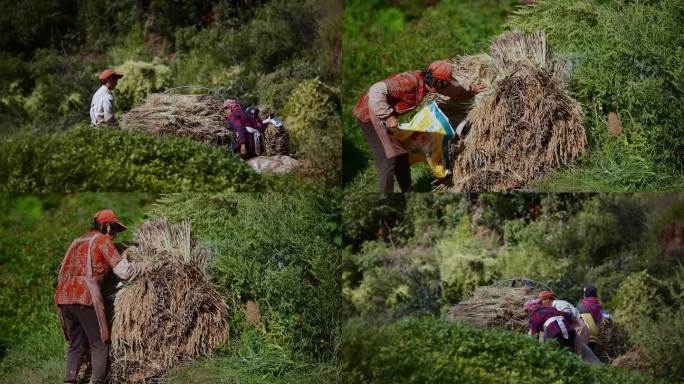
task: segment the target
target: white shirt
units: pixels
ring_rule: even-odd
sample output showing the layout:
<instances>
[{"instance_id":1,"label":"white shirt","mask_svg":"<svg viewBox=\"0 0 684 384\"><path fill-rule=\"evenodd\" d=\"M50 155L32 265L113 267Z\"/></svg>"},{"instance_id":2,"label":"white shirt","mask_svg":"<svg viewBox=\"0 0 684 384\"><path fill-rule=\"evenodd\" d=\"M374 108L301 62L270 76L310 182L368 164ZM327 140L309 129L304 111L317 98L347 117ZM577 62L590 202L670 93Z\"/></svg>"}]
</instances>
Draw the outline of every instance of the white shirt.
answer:
<instances>
[{"instance_id":1,"label":"white shirt","mask_svg":"<svg viewBox=\"0 0 684 384\"><path fill-rule=\"evenodd\" d=\"M566 301L562 300L554 300L553 303L553 307L560 311L568 313L570 313L574 318L579 319L580 315L579 312L573 305Z\"/></svg>"},{"instance_id":2,"label":"white shirt","mask_svg":"<svg viewBox=\"0 0 684 384\"><path fill-rule=\"evenodd\" d=\"M96 126L101 123L112 125L115 123L114 112L114 99L111 92L106 85L102 85L94 94L91 103L90 111L91 125Z\"/></svg>"}]
</instances>

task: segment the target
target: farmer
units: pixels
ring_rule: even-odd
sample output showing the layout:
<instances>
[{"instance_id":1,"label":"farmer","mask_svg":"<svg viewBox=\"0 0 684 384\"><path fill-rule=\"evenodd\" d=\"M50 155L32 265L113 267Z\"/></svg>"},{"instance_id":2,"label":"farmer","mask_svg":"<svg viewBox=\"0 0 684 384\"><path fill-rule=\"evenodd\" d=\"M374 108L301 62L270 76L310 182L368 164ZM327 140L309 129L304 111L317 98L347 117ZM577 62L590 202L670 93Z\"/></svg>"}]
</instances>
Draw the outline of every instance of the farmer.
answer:
<instances>
[{"instance_id":1,"label":"farmer","mask_svg":"<svg viewBox=\"0 0 684 384\"><path fill-rule=\"evenodd\" d=\"M55 299L61 324L66 338L69 343L64 383L76 383L82 356L87 344L90 348L92 371L91 383L106 383L109 342L109 328L105 315L105 310L100 288L101 282L110 269L120 278L126 280L133 279L144 273L145 264L137 262L129 262L116 251L113 241L116 234L126 229L112 210L97 211L92 221L92 227L87 233L73 241L66 253L59 272Z\"/></svg>"},{"instance_id":2,"label":"farmer","mask_svg":"<svg viewBox=\"0 0 684 384\"><path fill-rule=\"evenodd\" d=\"M114 71L108 68L101 72L98 77L102 85L94 94L91 103L90 110L91 126L95 127L102 124L113 126L116 126L116 120L114 116L114 99L111 91L115 88L119 79L123 77L123 74Z\"/></svg>"},{"instance_id":3,"label":"farmer","mask_svg":"<svg viewBox=\"0 0 684 384\"><path fill-rule=\"evenodd\" d=\"M543 340L556 339L561 346L571 351L575 350L575 331L571 326L572 314L560 311L553 307L554 295L552 291L541 291L538 297L539 301L539 306L532 311L529 321L530 330L529 331L531 336L535 336L543 331Z\"/></svg>"},{"instance_id":4,"label":"farmer","mask_svg":"<svg viewBox=\"0 0 684 384\"><path fill-rule=\"evenodd\" d=\"M595 352L600 332L600 328L602 317L602 308L597 296L597 288L591 284L586 284L583 288L583 298L578 307L581 317L586 324L589 330L589 347Z\"/></svg>"},{"instance_id":5,"label":"farmer","mask_svg":"<svg viewBox=\"0 0 684 384\"><path fill-rule=\"evenodd\" d=\"M552 305L559 311L568 313L572 316L571 325L575 331L575 340L574 347L575 353L582 357L586 361L590 363L599 363L600 361L589 346L589 330L579 313L578 309L567 301L563 300L554 299Z\"/></svg>"},{"instance_id":6,"label":"farmer","mask_svg":"<svg viewBox=\"0 0 684 384\"><path fill-rule=\"evenodd\" d=\"M444 93L449 86L463 88L452 78L452 65L446 61L435 61L424 71L416 70L395 74L371 86L369 90L358 100L353 112L371 150L377 171L379 188L380 192L393 192L395 176L402 192L409 192L411 188L410 164L407 151L393 135L399 127L398 116L411 112L421 103L428 92L435 92ZM472 96L483 91L486 86L477 84L464 91Z\"/></svg>"},{"instance_id":7,"label":"farmer","mask_svg":"<svg viewBox=\"0 0 684 384\"><path fill-rule=\"evenodd\" d=\"M232 149L234 153L239 153L244 160L256 156L257 150L257 144L260 144L260 136L264 127L259 117L259 113L258 109L254 108L243 109L242 105L235 100L227 99L223 105L224 112L230 128L235 133L236 138L232 145Z\"/></svg>"}]
</instances>

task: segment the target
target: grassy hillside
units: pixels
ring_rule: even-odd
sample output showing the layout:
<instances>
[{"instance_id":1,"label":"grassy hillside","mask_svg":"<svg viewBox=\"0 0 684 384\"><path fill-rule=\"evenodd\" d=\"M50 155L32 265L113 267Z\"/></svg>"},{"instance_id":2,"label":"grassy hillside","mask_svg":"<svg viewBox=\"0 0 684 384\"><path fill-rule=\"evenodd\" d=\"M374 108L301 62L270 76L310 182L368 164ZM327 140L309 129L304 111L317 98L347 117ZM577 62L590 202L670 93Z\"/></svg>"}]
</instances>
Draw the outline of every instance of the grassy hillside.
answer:
<instances>
[{"instance_id":1,"label":"grassy hillside","mask_svg":"<svg viewBox=\"0 0 684 384\"><path fill-rule=\"evenodd\" d=\"M120 241L130 241L135 228L146 218L164 216L173 221L189 218L200 245L211 250L209 273L230 308L230 341L218 349L212 358L201 359L170 373L172 383L190 383L200 376L212 381L230 383L266 383L329 382L337 375L336 357L339 329L341 279L339 269L339 208L334 194L195 194L159 196L143 194L86 194L43 196L0 195L2 218L0 242L1 279L6 283L0 295L0 325L4 331L1 337L0 381L18 381L32 383L58 382L63 374L65 344L52 302L58 265L68 244L87 229L90 217L96 210L109 207L113 208L130 227ZM246 321L245 304L247 300L255 300L261 308L261 320L258 326L252 326Z\"/></svg>"},{"instance_id":2,"label":"grassy hillside","mask_svg":"<svg viewBox=\"0 0 684 384\"><path fill-rule=\"evenodd\" d=\"M487 383L563 383L567 384L598 383L655 383L660 382L646 376L600 366L588 366L576 357L548 346L541 347L534 341L522 335L501 331L488 331L464 324L453 324L431 318L407 318L396 322L382 325L353 321L345 326L341 351L344 383Z\"/></svg>"},{"instance_id":3,"label":"grassy hillside","mask_svg":"<svg viewBox=\"0 0 684 384\"><path fill-rule=\"evenodd\" d=\"M344 182L361 191L375 191L366 142L351 114L354 105L361 94L373 83L394 72L425 68L432 60L488 51L490 40L506 29L520 29L529 32L544 28L554 51L571 62L570 92L583 106L590 145L589 152L574 167L551 174L528 187L533 190L550 191L658 191L681 190L684 185L682 154L684 132L682 128L682 94L684 53L678 26L684 21L684 14L680 2L672 0L637 2L625 0L583 0L579 1L539 0L535 6L517 6L515 1L494 1L482 0L454 1L445 0L417 2L345 2L343 22L343 38L345 47L343 88ZM618 138L608 134L607 122L610 111L618 114L622 124L622 133ZM422 169L416 178L417 190L429 190L429 176Z\"/></svg>"},{"instance_id":4,"label":"grassy hillside","mask_svg":"<svg viewBox=\"0 0 684 384\"><path fill-rule=\"evenodd\" d=\"M71 148L60 141L61 136L45 136L44 133L68 130L87 122L91 98L98 86L97 75L103 68L112 67L125 73L114 92L117 116L141 104L148 94L183 87L174 92L207 93L223 98L234 98L247 105L270 106L289 126L296 127L298 134L291 147L297 157L312 162L306 177L330 185L338 185L340 169L340 130L327 127L339 120L339 90L338 86L340 49L339 26L340 3L334 0L306 1L163 1L145 2L127 0L105 5L91 0L68 5L50 1L27 1L7 9L2 16L2 37L0 41L0 67L4 76L0 81L0 135L3 141L21 134L40 135L39 143L23 141L27 151L41 151L40 145L51 144L51 150L68 152ZM248 179L242 187L236 179L229 186L217 185L214 175L222 171L219 164L199 163L192 181L183 181L187 176L186 170L175 168L173 162L187 160L181 156L177 159L158 158L171 163L168 171L153 167L145 171L156 178L138 179L133 190L224 190L234 188L240 190L257 190ZM193 157L207 157L210 150L206 146L170 144L178 150ZM93 175L82 174L68 189L82 191L99 183ZM31 159L18 158L13 169L47 166L45 158L37 156ZM107 165L112 173L127 174L130 167L128 158ZM30 187L22 188L17 180L7 180L3 189L36 191ZM302 85L321 83L326 93L314 93ZM301 140L304 135L319 140L323 150ZM43 185L41 190L60 192L66 190L58 186ZM100 150L98 146L86 141L81 144L87 150ZM84 139L89 137L80 130L69 134ZM26 183L41 183L42 180L24 176Z\"/></svg>"},{"instance_id":5,"label":"grassy hillside","mask_svg":"<svg viewBox=\"0 0 684 384\"><path fill-rule=\"evenodd\" d=\"M640 365L631 367L661 378L677 382L684 374L684 366L678 357L684 352L684 335L677 325L684 310L684 270L681 264L684 249L681 245L681 226L684 216L684 197L680 194L633 195L629 194L496 194L463 195L455 194L420 194L387 196L376 194L347 195L343 215L343 230L346 247L343 256L343 293L350 315L382 322L410 316L443 317L451 306L470 296L476 287L515 277L527 277L550 286L559 298L575 303L581 299L583 283L591 282L597 286L603 308L613 314L621 335L617 344L618 350L635 352Z\"/></svg>"}]
</instances>

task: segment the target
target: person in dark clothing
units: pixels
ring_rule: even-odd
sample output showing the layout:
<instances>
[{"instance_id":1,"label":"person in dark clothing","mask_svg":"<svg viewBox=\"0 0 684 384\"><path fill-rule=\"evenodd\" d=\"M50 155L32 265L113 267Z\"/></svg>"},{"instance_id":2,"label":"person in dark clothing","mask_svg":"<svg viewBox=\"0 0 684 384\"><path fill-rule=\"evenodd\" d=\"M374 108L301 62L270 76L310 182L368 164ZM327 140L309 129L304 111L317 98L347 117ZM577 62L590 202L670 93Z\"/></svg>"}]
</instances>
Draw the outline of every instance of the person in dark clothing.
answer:
<instances>
[{"instance_id":1,"label":"person in dark clothing","mask_svg":"<svg viewBox=\"0 0 684 384\"><path fill-rule=\"evenodd\" d=\"M529 321L530 331L530 335L534 336L543 331L544 340L555 339L563 347L574 353L575 347L575 329L571 326L572 316L569 312L560 311L553 307L554 294L550 291L542 291L539 295L539 305L532 313Z\"/></svg>"},{"instance_id":2,"label":"person in dark clothing","mask_svg":"<svg viewBox=\"0 0 684 384\"><path fill-rule=\"evenodd\" d=\"M591 284L586 284L583 288L583 299L577 307L581 317L586 324L589 330L589 347L595 352L598 341L602 319L602 308L597 295L597 288Z\"/></svg>"}]
</instances>

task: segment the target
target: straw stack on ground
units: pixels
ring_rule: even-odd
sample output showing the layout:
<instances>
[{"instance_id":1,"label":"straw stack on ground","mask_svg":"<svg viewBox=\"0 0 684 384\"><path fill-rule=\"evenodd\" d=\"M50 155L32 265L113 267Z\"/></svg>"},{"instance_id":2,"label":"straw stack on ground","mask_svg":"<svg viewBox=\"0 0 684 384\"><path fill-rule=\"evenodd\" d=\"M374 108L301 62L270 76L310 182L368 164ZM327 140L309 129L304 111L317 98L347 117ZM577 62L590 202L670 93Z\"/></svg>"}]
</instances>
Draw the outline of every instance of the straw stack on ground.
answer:
<instances>
[{"instance_id":1,"label":"straw stack on ground","mask_svg":"<svg viewBox=\"0 0 684 384\"><path fill-rule=\"evenodd\" d=\"M462 301L450 309L447 319L453 321L463 321L487 328L500 328L517 331L526 331L528 324L528 317L523 308L524 302L536 298L539 291L532 288L523 287L517 288L494 286L482 286L475 289L471 298Z\"/></svg>"},{"instance_id":2,"label":"straw stack on ground","mask_svg":"<svg viewBox=\"0 0 684 384\"><path fill-rule=\"evenodd\" d=\"M186 222L171 226L166 220L153 220L144 223L136 233L136 245L126 252L133 258L147 262L144 276L126 285L117 295L115 301L115 312L111 336L111 380L116 383L150 383L162 379L168 370L194 357L210 354L216 345L228 339L227 307L212 284L206 272L207 252L197 248L191 234L190 224Z\"/></svg>"},{"instance_id":3,"label":"straw stack on ground","mask_svg":"<svg viewBox=\"0 0 684 384\"><path fill-rule=\"evenodd\" d=\"M454 190L462 192L491 191L506 191L523 187L551 170L571 164L586 149L587 143L581 107L567 92L565 78L565 63L553 56L542 31L526 37L522 32L508 32L499 37L491 46L491 56L481 55L453 59L454 77L464 85L483 82L489 89L476 97L474 105L467 115L471 131L462 142L463 149L454 162Z\"/></svg>"},{"instance_id":4,"label":"straw stack on ground","mask_svg":"<svg viewBox=\"0 0 684 384\"><path fill-rule=\"evenodd\" d=\"M121 128L129 130L137 130L159 135L167 134L182 137L192 138L213 145L230 144L230 132L226 121L221 109L221 102L207 95L150 94L144 104L127 112L121 120Z\"/></svg>"}]
</instances>

